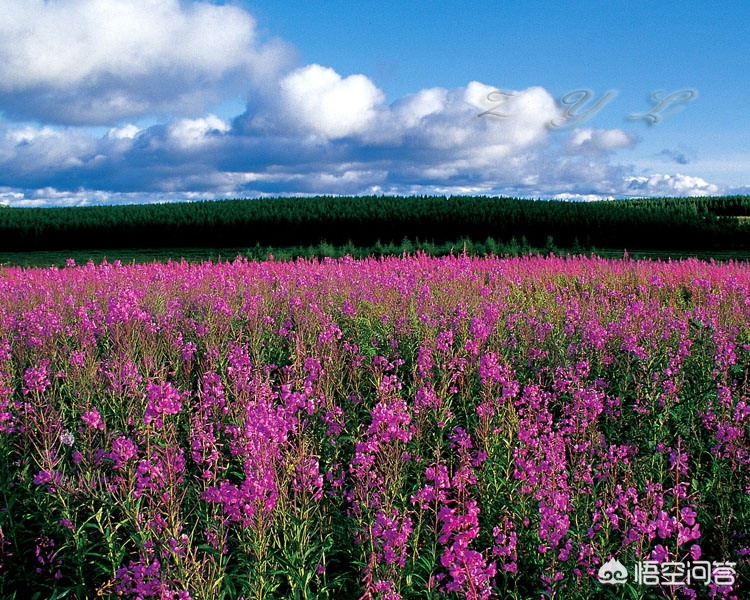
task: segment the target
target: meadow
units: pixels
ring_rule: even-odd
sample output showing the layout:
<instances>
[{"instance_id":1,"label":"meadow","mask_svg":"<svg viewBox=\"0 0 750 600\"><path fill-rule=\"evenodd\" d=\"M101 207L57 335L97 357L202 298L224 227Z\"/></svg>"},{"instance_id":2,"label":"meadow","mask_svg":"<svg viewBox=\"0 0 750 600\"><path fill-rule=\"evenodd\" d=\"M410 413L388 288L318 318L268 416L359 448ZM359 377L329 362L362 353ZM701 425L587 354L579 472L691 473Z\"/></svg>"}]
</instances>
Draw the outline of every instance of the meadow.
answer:
<instances>
[{"instance_id":1,"label":"meadow","mask_svg":"<svg viewBox=\"0 0 750 600\"><path fill-rule=\"evenodd\" d=\"M416 253L396 257L125 264L117 261L44 268L0 267L0 523L0 597L9 599L106 598L212 599L434 599L747 598L750 585L750 265L741 262L613 260L598 257L429 255ZM601 583L599 569L612 559L627 568L627 582Z\"/></svg>"}]
</instances>

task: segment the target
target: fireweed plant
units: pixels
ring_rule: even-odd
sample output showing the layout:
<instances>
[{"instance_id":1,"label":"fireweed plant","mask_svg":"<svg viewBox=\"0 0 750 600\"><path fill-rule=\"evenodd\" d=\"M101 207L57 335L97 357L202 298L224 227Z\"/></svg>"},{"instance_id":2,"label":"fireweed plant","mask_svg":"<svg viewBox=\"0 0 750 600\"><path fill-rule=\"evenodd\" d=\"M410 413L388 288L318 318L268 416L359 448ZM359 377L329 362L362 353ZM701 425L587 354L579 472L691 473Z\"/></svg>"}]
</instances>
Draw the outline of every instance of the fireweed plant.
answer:
<instances>
[{"instance_id":1,"label":"fireweed plant","mask_svg":"<svg viewBox=\"0 0 750 600\"><path fill-rule=\"evenodd\" d=\"M408 255L399 258L134 265L108 264L0 271L0 598L304 599L497 598L747 598L750 584L750 266L741 263L651 262L574 257L473 258ZM639 560L736 562L734 586L697 582L679 586L599 583L598 568L612 558L632 571Z\"/></svg>"}]
</instances>

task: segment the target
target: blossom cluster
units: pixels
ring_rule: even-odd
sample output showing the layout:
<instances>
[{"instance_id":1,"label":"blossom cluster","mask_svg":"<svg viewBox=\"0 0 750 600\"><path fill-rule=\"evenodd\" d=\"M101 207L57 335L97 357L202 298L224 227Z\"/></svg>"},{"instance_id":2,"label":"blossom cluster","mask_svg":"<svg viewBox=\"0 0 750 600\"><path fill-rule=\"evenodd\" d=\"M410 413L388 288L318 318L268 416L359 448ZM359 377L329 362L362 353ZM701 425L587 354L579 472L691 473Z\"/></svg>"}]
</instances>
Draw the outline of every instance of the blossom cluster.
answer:
<instances>
[{"instance_id":1,"label":"blossom cluster","mask_svg":"<svg viewBox=\"0 0 750 600\"><path fill-rule=\"evenodd\" d=\"M750 266L743 263L654 262L578 257L432 257L416 255L397 258L125 265L118 262L44 269L0 268L0 576L1 597L256 598L459 598L598 597L604 593L596 572L611 558L623 564L696 560L737 564L734 586L693 583L641 591L671 597L744 598L750 590Z\"/></svg>"}]
</instances>

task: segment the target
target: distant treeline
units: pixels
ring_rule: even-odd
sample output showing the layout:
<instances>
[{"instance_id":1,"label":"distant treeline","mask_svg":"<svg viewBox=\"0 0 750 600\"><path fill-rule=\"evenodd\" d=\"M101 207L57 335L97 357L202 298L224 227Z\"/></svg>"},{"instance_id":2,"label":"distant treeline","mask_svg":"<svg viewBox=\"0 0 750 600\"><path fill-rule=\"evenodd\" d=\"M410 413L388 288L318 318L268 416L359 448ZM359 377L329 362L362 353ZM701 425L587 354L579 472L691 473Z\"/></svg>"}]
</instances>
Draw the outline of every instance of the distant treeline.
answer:
<instances>
[{"instance_id":1,"label":"distant treeline","mask_svg":"<svg viewBox=\"0 0 750 600\"><path fill-rule=\"evenodd\" d=\"M638 248L678 250L750 250L750 196L613 200L590 202L548 201L490 197L326 197L229 200L149 205L49 208L15 208L0 210L0 251L64 250L121 248L216 247L285 247L323 244L369 247L379 244L401 244L405 239L440 244L459 239L482 241L490 238L502 244L518 239L533 247L552 247L584 251L593 248Z\"/></svg>"}]
</instances>

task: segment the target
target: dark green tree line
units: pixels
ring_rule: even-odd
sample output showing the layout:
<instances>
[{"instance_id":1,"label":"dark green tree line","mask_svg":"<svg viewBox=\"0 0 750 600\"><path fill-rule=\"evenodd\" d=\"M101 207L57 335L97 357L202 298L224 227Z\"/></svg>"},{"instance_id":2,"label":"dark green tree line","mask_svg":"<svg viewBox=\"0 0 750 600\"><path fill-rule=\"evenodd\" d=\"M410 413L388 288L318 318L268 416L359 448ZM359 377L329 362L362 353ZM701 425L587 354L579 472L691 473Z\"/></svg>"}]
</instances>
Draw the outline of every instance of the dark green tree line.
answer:
<instances>
[{"instance_id":1,"label":"dark green tree line","mask_svg":"<svg viewBox=\"0 0 750 600\"><path fill-rule=\"evenodd\" d=\"M374 246L375 242L400 244L404 238L440 244L462 238L480 241L490 238L503 243L524 238L533 246L544 247L551 236L558 248L630 248L711 250L722 249L750 250L750 197L664 198L581 202L549 201L488 197L386 197L382 196L348 197L323 196L311 198L272 198L147 205L52 208L14 208L0 211L0 251L130 248L274 246L279 247L309 245L325 242L336 245Z\"/></svg>"}]
</instances>

